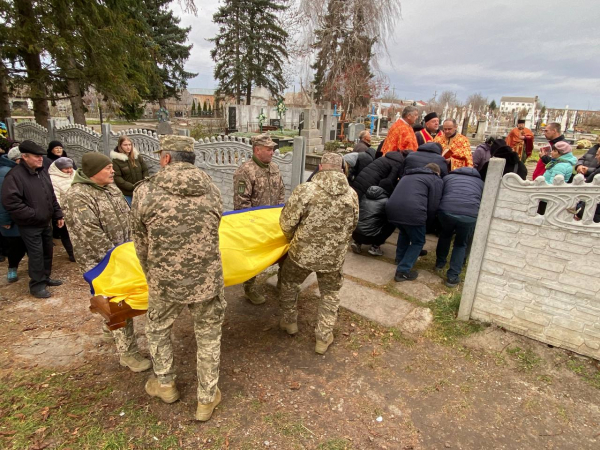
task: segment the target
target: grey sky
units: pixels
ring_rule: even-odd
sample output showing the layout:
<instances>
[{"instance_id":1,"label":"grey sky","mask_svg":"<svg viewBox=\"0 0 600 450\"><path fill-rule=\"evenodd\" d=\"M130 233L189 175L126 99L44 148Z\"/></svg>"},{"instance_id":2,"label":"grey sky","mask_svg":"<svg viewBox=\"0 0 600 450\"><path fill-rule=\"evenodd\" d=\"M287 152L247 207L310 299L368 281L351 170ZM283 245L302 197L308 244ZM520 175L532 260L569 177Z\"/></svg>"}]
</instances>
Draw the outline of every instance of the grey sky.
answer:
<instances>
[{"instance_id":1,"label":"grey sky","mask_svg":"<svg viewBox=\"0 0 600 450\"><path fill-rule=\"evenodd\" d=\"M547 107L561 108L568 104L571 109L600 109L600 33L598 29L600 16L600 0L402 0L402 18L398 20L395 35L388 40L389 57L382 57L380 65L399 98L428 100L436 91L453 90L463 101L469 94L479 92L485 97L499 101L501 96L538 96ZM198 17L182 15L182 25L191 25L190 39L194 47L186 68L200 74L189 83L190 87L216 87L212 76L213 65L209 52L213 45L205 40L215 35L217 28L211 20L219 4L216 0L203 0L199 5Z\"/></svg>"}]
</instances>

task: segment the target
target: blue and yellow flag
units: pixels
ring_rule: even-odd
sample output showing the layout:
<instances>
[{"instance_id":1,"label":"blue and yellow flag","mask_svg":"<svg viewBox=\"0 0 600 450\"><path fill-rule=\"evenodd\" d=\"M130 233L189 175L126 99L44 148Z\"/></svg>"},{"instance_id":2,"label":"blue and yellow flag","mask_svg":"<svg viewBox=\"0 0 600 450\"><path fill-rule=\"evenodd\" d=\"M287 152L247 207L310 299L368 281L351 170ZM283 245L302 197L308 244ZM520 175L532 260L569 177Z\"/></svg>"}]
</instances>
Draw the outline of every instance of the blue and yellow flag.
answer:
<instances>
[{"instance_id":1,"label":"blue and yellow flag","mask_svg":"<svg viewBox=\"0 0 600 450\"><path fill-rule=\"evenodd\" d=\"M229 286L241 283L257 275L276 262L287 253L289 245L279 226L279 219L283 205L275 206L259 207L224 213L219 228L219 237L225 285ZM90 285L92 295L101 295L111 298L111 302L125 301L131 308L140 310L147 309L148 291L146 279L136 254L133 242L127 242L110 250L98 265L84 274L84 278Z\"/></svg>"}]
</instances>

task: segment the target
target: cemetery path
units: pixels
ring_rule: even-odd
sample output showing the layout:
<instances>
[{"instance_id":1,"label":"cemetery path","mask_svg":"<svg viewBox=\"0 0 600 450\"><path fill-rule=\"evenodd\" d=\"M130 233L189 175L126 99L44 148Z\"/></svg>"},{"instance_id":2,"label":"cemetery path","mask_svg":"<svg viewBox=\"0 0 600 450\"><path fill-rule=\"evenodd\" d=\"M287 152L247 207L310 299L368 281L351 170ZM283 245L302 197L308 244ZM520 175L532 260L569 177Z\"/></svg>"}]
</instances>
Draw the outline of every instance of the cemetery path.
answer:
<instances>
[{"instance_id":1,"label":"cemetery path","mask_svg":"<svg viewBox=\"0 0 600 450\"><path fill-rule=\"evenodd\" d=\"M346 272L348 282L343 301L354 312L342 307L335 332L336 340L325 356L315 355L313 330L317 304L317 285L308 286L299 296L299 335L290 337L278 329L279 314L275 287L265 284L267 303L256 307L242 299L241 287L226 288L228 310L223 330L221 381L223 400L210 422L201 425L192 420L195 409L195 346L190 315L186 312L176 321L173 336L181 400L169 406L147 396L143 390L148 373L133 374L120 367L111 344L101 341L100 318L88 312L89 289L61 247L56 246L54 275L66 281L49 300L35 300L26 295L26 261L21 265L19 282L7 286L5 264L0 271L0 346L0 448L211 449L517 449L598 449L600 436L600 374L597 363L487 325L457 323L454 319L458 298L432 272L434 240L429 242L430 254L418 262L420 286L399 285L386 279L393 270L393 246L385 244L383 259L351 254ZM143 316L135 319L138 342L147 355ZM411 320L420 326L407 330L403 325ZM386 327L364 317L388 321Z\"/></svg>"}]
</instances>

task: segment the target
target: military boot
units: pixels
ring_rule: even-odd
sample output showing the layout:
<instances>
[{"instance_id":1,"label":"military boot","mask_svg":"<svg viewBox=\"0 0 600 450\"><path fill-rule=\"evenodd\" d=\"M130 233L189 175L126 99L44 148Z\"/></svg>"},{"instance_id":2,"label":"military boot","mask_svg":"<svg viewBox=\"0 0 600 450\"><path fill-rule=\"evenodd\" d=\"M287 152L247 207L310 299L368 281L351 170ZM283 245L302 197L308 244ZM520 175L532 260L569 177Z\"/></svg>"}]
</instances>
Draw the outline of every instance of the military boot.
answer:
<instances>
[{"instance_id":1,"label":"military boot","mask_svg":"<svg viewBox=\"0 0 600 450\"><path fill-rule=\"evenodd\" d=\"M284 318L281 318L280 323L280 325L279 323L281 329L286 331L289 335L294 335L298 333L298 329L297 322L289 323L285 322Z\"/></svg>"},{"instance_id":2,"label":"military boot","mask_svg":"<svg viewBox=\"0 0 600 450\"><path fill-rule=\"evenodd\" d=\"M199 402L197 409L195 417L197 421L208 421L211 417L215 408L220 404L221 400L221 391L217 386L217 391L214 399L211 403L207 404L200 404Z\"/></svg>"},{"instance_id":3,"label":"military boot","mask_svg":"<svg viewBox=\"0 0 600 450\"><path fill-rule=\"evenodd\" d=\"M244 288L244 292L246 297L251 303L255 305L259 305L265 303L266 300L265 300L264 296L259 293L255 285L247 286L245 284Z\"/></svg>"},{"instance_id":4,"label":"military boot","mask_svg":"<svg viewBox=\"0 0 600 450\"><path fill-rule=\"evenodd\" d=\"M315 352L319 354L325 354L334 339L333 334L330 334L330 336L327 341L321 341L321 340L317 338L316 341Z\"/></svg>"},{"instance_id":5,"label":"military boot","mask_svg":"<svg viewBox=\"0 0 600 450\"><path fill-rule=\"evenodd\" d=\"M158 397L164 402L169 404L175 402L180 398L180 394L175 385L175 381L172 381L166 384L161 384L155 376L151 376L148 380L145 385L145 389L148 394L152 397Z\"/></svg>"},{"instance_id":6,"label":"military boot","mask_svg":"<svg viewBox=\"0 0 600 450\"><path fill-rule=\"evenodd\" d=\"M102 340L105 342L110 343L114 342L114 336L113 336L111 331L106 324L102 324Z\"/></svg>"},{"instance_id":7,"label":"military boot","mask_svg":"<svg viewBox=\"0 0 600 450\"><path fill-rule=\"evenodd\" d=\"M134 372L142 372L151 368L152 364L150 360L143 357L138 353L135 353L131 355L124 355L120 357L120 365L128 368Z\"/></svg>"}]
</instances>

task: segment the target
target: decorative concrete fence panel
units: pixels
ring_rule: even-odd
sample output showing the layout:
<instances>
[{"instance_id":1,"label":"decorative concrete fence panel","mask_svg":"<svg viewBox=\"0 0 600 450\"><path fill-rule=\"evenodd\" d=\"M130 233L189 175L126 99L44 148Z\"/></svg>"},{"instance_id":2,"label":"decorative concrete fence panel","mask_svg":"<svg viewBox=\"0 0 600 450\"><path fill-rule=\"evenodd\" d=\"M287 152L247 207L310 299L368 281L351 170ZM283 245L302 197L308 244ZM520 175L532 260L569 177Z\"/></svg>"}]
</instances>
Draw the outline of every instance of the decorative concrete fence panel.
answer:
<instances>
[{"instance_id":1,"label":"decorative concrete fence panel","mask_svg":"<svg viewBox=\"0 0 600 450\"><path fill-rule=\"evenodd\" d=\"M595 358L600 360L600 224L593 221L594 213L600 201L600 177L596 177L592 183L585 183L582 175L576 176L572 184L566 184L562 176L556 176L552 185L546 184L542 176L535 181L524 181L514 174L508 174L502 178L504 161L493 158L490 163L476 229L458 317L465 320L471 318L497 324L507 329L543 342ZM586 203L582 219L577 221L568 209L576 206L580 202ZM547 203L544 214L538 214L540 202Z\"/></svg>"},{"instance_id":2,"label":"decorative concrete fence panel","mask_svg":"<svg viewBox=\"0 0 600 450\"><path fill-rule=\"evenodd\" d=\"M159 139L155 132L143 129L131 129L115 133L111 131L109 124L103 124L101 135L91 129L81 125L69 125L58 127L52 119L49 130L33 122L22 122L13 126L16 140L30 139L46 148L50 140L57 139L61 141L69 156L80 166L82 156L88 152L101 152L109 156L111 151L116 147L120 136L126 135L144 158L152 175L160 169L159 154L154 152L159 149ZM225 210L233 210L233 175L237 168L252 157L252 148L247 138L223 136L195 142L196 165L207 172L221 191ZM273 160L279 166L286 188L286 200L289 196L293 188L302 181L304 165L305 146L303 138L295 137L294 151L283 155L275 154Z\"/></svg>"},{"instance_id":3,"label":"decorative concrete fence panel","mask_svg":"<svg viewBox=\"0 0 600 450\"><path fill-rule=\"evenodd\" d=\"M55 129L55 138L61 142L68 156L73 159L78 166L81 167L81 159L84 154L88 152L102 152L102 139L101 135L87 127L77 124L69 124Z\"/></svg>"},{"instance_id":4,"label":"decorative concrete fence panel","mask_svg":"<svg viewBox=\"0 0 600 450\"><path fill-rule=\"evenodd\" d=\"M218 137L198 141L195 145L196 165L210 175L221 191L225 210L233 210L233 175L239 166L252 158L252 148L247 138L225 136L224 138ZM281 155L276 154L273 158L273 162L277 163L281 172L286 188L286 199L291 194L292 186L292 153Z\"/></svg>"},{"instance_id":5,"label":"decorative concrete fence panel","mask_svg":"<svg viewBox=\"0 0 600 450\"><path fill-rule=\"evenodd\" d=\"M41 146L46 149L50 140L48 130L42 126L33 121L22 121L14 125L15 140L19 141L28 140L32 140Z\"/></svg>"}]
</instances>

